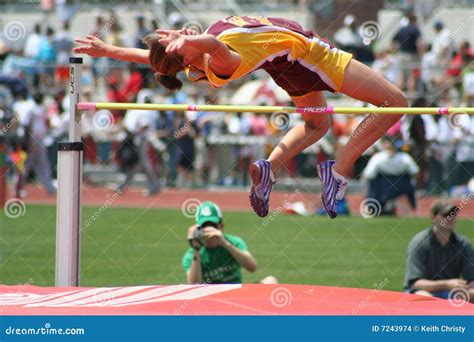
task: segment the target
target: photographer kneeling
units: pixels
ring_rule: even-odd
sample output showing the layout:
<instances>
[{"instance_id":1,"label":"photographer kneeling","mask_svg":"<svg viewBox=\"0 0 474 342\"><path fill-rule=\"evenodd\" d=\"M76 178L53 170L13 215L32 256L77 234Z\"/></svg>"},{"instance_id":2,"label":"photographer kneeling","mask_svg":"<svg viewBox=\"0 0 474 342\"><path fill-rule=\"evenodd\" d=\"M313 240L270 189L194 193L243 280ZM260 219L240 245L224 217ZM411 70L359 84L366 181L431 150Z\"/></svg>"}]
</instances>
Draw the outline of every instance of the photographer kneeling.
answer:
<instances>
[{"instance_id":1,"label":"photographer kneeling","mask_svg":"<svg viewBox=\"0 0 474 342\"><path fill-rule=\"evenodd\" d=\"M249 251L245 242L239 237L223 233L224 225L220 208L215 203L207 201L202 203L197 209L196 218L196 224L192 226L188 229L188 239L192 247L185 254L182 261L182 264L187 276L187 280L188 284L217 284L242 283L242 279L241 266L250 272L255 272L257 268L256 261Z\"/></svg>"}]
</instances>

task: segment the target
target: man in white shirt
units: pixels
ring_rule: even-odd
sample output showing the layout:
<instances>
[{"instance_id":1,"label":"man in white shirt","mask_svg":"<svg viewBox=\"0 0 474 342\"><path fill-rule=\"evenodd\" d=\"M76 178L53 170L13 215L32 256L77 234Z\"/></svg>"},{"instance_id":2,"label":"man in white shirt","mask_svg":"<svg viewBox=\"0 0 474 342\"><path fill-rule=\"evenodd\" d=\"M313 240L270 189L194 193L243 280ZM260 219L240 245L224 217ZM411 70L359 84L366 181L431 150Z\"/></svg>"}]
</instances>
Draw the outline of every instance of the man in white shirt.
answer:
<instances>
[{"instance_id":1,"label":"man in white shirt","mask_svg":"<svg viewBox=\"0 0 474 342\"><path fill-rule=\"evenodd\" d=\"M454 153L453 135L453 131L449 125L448 117L444 116L422 115L426 134L426 139L429 143L429 149L425 152L429 155L428 166L427 191L433 195L437 195L441 194L447 190L450 182L451 168L452 168L450 159Z\"/></svg>"},{"instance_id":2,"label":"man in white shirt","mask_svg":"<svg viewBox=\"0 0 474 342\"><path fill-rule=\"evenodd\" d=\"M148 153L151 146L150 140L156 133L156 127L158 119L158 111L140 110L128 110L124 118L123 124L127 131L134 135L133 139L138 153L138 163L126 167L124 171L126 176L125 181L117 188L123 191L137 173L144 172L147 178L147 189L144 194L146 196L154 195L160 191L160 184L157 176L152 166L153 160L150 158ZM140 93L144 93L144 89L136 96L139 98L139 102L148 103L152 103L152 99L149 95L145 96L141 99Z\"/></svg>"},{"instance_id":3,"label":"man in white shirt","mask_svg":"<svg viewBox=\"0 0 474 342\"><path fill-rule=\"evenodd\" d=\"M459 114L457 119L460 124L459 126L453 130L453 135L456 146L456 152L455 156L457 164L455 170L454 179L451 185L458 186L466 186L470 180L474 178L474 118L466 114Z\"/></svg>"},{"instance_id":4,"label":"man in white shirt","mask_svg":"<svg viewBox=\"0 0 474 342\"><path fill-rule=\"evenodd\" d=\"M56 80L59 84L58 85L61 89L65 88L69 79L69 59L74 43L73 37L70 32L70 26L68 21L63 23L62 30L57 33L54 38L53 42L53 46L55 47L57 55L56 56Z\"/></svg>"},{"instance_id":5,"label":"man in white shirt","mask_svg":"<svg viewBox=\"0 0 474 342\"><path fill-rule=\"evenodd\" d=\"M24 175L26 176L33 170L36 176L45 187L49 195L54 195L56 192L56 188L53 184L51 174L52 172L47 150L44 141L48 133L47 116L47 112L43 102L44 96L40 93L33 95L34 103L26 113L24 118L20 122L25 132L25 140L28 148L27 151L28 156L25 165L25 171Z\"/></svg>"},{"instance_id":6,"label":"man in white shirt","mask_svg":"<svg viewBox=\"0 0 474 342\"><path fill-rule=\"evenodd\" d=\"M438 20L434 25L434 29L436 33L432 43L432 52L434 56L435 60L435 83L438 88L440 92L440 100L446 101L445 96L447 92L443 88L447 79L447 70L452 56L453 48L453 37L450 31L445 27L443 22Z\"/></svg>"},{"instance_id":7,"label":"man in white shirt","mask_svg":"<svg viewBox=\"0 0 474 342\"><path fill-rule=\"evenodd\" d=\"M39 54L41 42L41 24L35 24L33 32L28 35L25 45L24 50L24 56L28 58L32 61L36 59ZM26 75L36 88L39 84L39 73L38 66L34 63L32 63L31 68L31 75Z\"/></svg>"},{"instance_id":8,"label":"man in white shirt","mask_svg":"<svg viewBox=\"0 0 474 342\"><path fill-rule=\"evenodd\" d=\"M394 141L389 138L384 138L383 144L384 150L376 153L372 156L363 172L363 177L369 181L369 189L368 198L377 200L380 204L383 213L392 213L386 206L388 202L397 198L402 195L406 195L412 209L416 208L415 190L411 178L419 172L419 167L413 159L408 153L397 151Z\"/></svg>"},{"instance_id":9,"label":"man in white shirt","mask_svg":"<svg viewBox=\"0 0 474 342\"><path fill-rule=\"evenodd\" d=\"M30 58L34 58L38 55L40 47L41 33L41 28L40 24L35 24L33 32L29 34L29 35L26 41L24 49L24 56Z\"/></svg>"}]
</instances>

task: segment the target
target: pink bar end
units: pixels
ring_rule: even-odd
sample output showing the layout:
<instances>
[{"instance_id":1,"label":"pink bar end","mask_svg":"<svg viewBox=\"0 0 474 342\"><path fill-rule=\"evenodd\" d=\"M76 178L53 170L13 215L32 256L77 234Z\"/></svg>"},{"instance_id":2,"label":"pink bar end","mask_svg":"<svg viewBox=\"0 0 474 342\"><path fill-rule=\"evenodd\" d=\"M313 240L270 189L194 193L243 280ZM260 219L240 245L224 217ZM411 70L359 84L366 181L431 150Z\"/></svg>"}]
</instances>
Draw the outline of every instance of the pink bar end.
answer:
<instances>
[{"instance_id":1,"label":"pink bar end","mask_svg":"<svg viewBox=\"0 0 474 342\"><path fill-rule=\"evenodd\" d=\"M77 109L80 110L96 110L96 103L92 102L79 102L77 105Z\"/></svg>"},{"instance_id":2,"label":"pink bar end","mask_svg":"<svg viewBox=\"0 0 474 342\"><path fill-rule=\"evenodd\" d=\"M449 113L449 108L445 107L442 107L438 109L438 113L442 115L448 115Z\"/></svg>"}]
</instances>

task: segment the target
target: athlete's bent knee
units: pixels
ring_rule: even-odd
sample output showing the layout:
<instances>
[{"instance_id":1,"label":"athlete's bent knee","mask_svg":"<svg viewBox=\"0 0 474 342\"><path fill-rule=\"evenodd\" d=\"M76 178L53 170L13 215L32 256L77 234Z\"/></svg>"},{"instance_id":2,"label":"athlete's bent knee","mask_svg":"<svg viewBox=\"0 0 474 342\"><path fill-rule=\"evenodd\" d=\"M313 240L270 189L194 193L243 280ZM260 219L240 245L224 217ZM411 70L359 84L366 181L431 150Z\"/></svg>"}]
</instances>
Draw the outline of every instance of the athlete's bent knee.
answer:
<instances>
[{"instance_id":1,"label":"athlete's bent knee","mask_svg":"<svg viewBox=\"0 0 474 342\"><path fill-rule=\"evenodd\" d=\"M311 129L320 131L324 132L324 134L328 131L330 126L330 122L329 118L326 118L322 120L318 120L306 119L305 117L305 124L311 128Z\"/></svg>"}]
</instances>

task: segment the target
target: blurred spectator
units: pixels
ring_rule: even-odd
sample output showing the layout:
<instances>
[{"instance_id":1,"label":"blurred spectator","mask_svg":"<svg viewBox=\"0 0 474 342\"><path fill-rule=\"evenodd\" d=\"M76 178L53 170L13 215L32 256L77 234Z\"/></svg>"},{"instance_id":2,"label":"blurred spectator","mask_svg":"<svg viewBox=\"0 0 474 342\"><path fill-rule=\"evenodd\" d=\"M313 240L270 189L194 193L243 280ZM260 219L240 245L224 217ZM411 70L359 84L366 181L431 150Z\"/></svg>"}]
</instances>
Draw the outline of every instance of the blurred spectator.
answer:
<instances>
[{"instance_id":1,"label":"blurred spectator","mask_svg":"<svg viewBox=\"0 0 474 342\"><path fill-rule=\"evenodd\" d=\"M470 116L466 114L458 114L459 126L453 132L454 142L456 146L456 152L455 156L456 160L456 165L451 186L465 186L474 176L474 119Z\"/></svg>"},{"instance_id":2,"label":"blurred spectator","mask_svg":"<svg viewBox=\"0 0 474 342\"><path fill-rule=\"evenodd\" d=\"M438 92L440 99L446 103L448 99L447 98L446 80L447 70L449 66L449 62L451 58L453 50L453 40L452 36L450 32L444 25L442 21L439 20L434 23L435 36L432 43L432 51L434 55L435 61L435 83L438 88Z\"/></svg>"},{"instance_id":3,"label":"blurred spectator","mask_svg":"<svg viewBox=\"0 0 474 342\"><path fill-rule=\"evenodd\" d=\"M157 19L153 19L152 21L151 19L151 29L154 31L160 28L159 21Z\"/></svg>"},{"instance_id":4,"label":"blurred spectator","mask_svg":"<svg viewBox=\"0 0 474 342\"><path fill-rule=\"evenodd\" d=\"M157 176L153 168L153 160L151 159L149 154L151 147L149 140L156 132L156 128L155 126L158 119L158 114L156 111L144 110L128 110L123 121L123 125L130 134L129 139L133 139L136 147L137 158L136 163L130 163L125 169L125 181L117 188L123 191L129 184L138 172L145 172L147 179L147 191L143 194L146 196L150 196L159 192L160 186ZM143 103L152 103L152 99L149 97L143 98Z\"/></svg>"},{"instance_id":5,"label":"blurred spectator","mask_svg":"<svg viewBox=\"0 0 474 342\"><path fill-rule=\"evenodd\" d=\"M58 82L57 86L61 89L65 89L69 79L69 59L74 44L73 42L73 38L69 30L70 30L69 22L65 21L63 24L62 30L57 33L54 39L53 44L56 51L56 81Z\"/></svg>"},{"instance_id":6,"label":"blurred spectator","mask_svg":"<svg viewBox=\"0 0 474 342\"><path fill-rule=\"evenodd\" d=\"M189 120L186 116L185 112L177 112L174 122L174 136L176 140L175 143L179 155L178 159L179 185L187 187L191 186L193 183L193 176L195 157L194 137L196 136L196 128L193 120Z\"/></svg>"},{"instance_id":7,"label":"blurred spectator","mask_svg":"<svg viewBox=\"0 0 474 342\"><path fill-rule=\"evenodd\" d=\"M144 49L149 48L144 44L143 39L145 36L153 32L146 27L145 22L145 18L142 14L136 17L137 28L137 32L135 38L134 44L135 48ZM137 71L141 74L142 78L141 84L145 87L150 87L153 81L153 77L151 77L153 73L148 65L139 64L141 65L136 66Z\"/></svg>"},{"instance_id":8,"label":"blurred spectator","mask_svg":"<svg viewBox=\"0 0 474 342\"><path fill-rule=\"evenodd\" d=\"M17 95L16 100L13 107L14 114L18 119L19 126L17 130L18 137L21 142L26 144L26 138L27 140L25 129L27 126L27 122L28 116L30 111L35 105L34 101L28 97L26 93L21 93Z\"/></svg>"},{"instance_id":9,"label":"blurred spectator","mask_svg":"<svg viewBox=\"0 0 474 342\"><path fill-rule=\"evenodd\" d=\"M422 55L423 48L422 45L421 33L417 24L417 18L415 14L411 13L408 16L409 23L398 31L393 38L393 43L395 43L400 64L399 85L399 89L406 90L413 92L415 91L415 84L416 80L414 76L414 70L419 68L419 62Z\"/></svg>"},{"instance_id":10,"label":"blurred spectator","mask_svg":"<svg viewBox=\"0 0 474 342\"><path fill-rule=\"evenodd\" d=\"M14 166L15 171L14 190L14 195L16 198L20 198L24 197L25 193L23 189L24 188L25 168L25 162L28 156L26 152L26 146L18 141L13 150L10 154L10 158Z\"/></svg>"},{"instance_id":11,"label":"blurred spectator","mask_svg":"<svg viewBox=\"0 0 474 342\"><path fill-rule=\"evenodd\" d=\"M464 94L464 102L467 107L474 107L474 55L470 54L466 54L463 56L464 62L464 66L461 72L462 82L462 90Z\"/></svg>"},{"instance_id":12,"label":"blurred spectator","mask_svg":"<svg viewBox=\"0 0 474 342\"><path fill-rule=\"evenodd\" d=\"M54 76L56 56L56 51L55 47L53 43L54 35L54 31L50 26L46 30L46 36L41 37L40 44L39 52L37 56L37 59L39 63L40 72L40 90L46 90L54 85Z\"/></svg>"},{"instance_id":13,"label":"blurred spectator","mask_svg":"<svg viewBox=\"0 0 474 342\"><path fill-rule=\"evenodd\" d=\"M422 115L415 115L408 119L410 120L409 127L409 137L411 145L411 154L416 162L420 170L417 175L416 189L423 189L425 188L428 169L429 145L424 121ZM428 105L425 98L419 98L413 103L413 107L427 107Z\"/></svg>"},{"instance_id":14,"label":"blurred spectator","mask_svg":"<svg viewBox=\"0 0 474 342\"><path fill-rule=\"evenodd\" d=\"M431 220L432 226L417 234L410 242L408 247L404 288L408 292L426 296L433 296L446 299L455 294L455 291L464 291L470 295L470 301L474 303L474 254L470 240L454 232L457 214L461 209L447 199L438 199L431 208Z\"/></svg>"},{"instance_id":15,"label":"blurred spectator","mask_svg":"<svg viewBox=\"0 0 474 342\"><path fill-rule=\"evenodd\" d=\"M393 140L388 138L384 138L383 149L381 152L375 153L369 161L363 172L363 177L368 180L369 186L368 197L376 200L381 204L382 214L395 214L394 208L389 207L388 202L394 200L403 195L407 196L410 205L413 211L416 207L415 190L412 184L411 178L418 173L419 169L412 157L408 154L397 149Z\"/></svg>"},{"instance_id":16,"label":"blurred spectator","mask_svg":"<svg viewBox=\"0 0 474 342\"><path fill-rule=\"evenodd\" d=\"M53 195L56 193L56 189L52 182L51 172L52 172L46 146L43 144L48 132L47 111L43 103L44 97L43 93L36 93L33 98L34 102L33 106L29 109L22 123L25 133L25 140L28 155L25 166L25 176L28 176L31 171L34 170L36 176L42 183L45 187L49 195Z\"/></svg>"},{"instance_id":17,"label":"blurred spectator","mask_svg":"<svg viewBox=\"0 0 474 342\"><path fill-rule=\"evenodd\" d=\"M367 64L373 62L374 58L372 48L370 45L371 41L364 41L363 36L360 30L360 27L357 26L357 19L351 14L349 14L344 17L343 27L337 30L334 36L334 40L337 46L342 49L353 54L355 58L363 63Z\"/></svg>"},{"instance_id":18,"label":"blurred spectator","mask_svg":"<svg viewBox=\"0 0 474 342\"><path fill-rule=\"evenodd\" d=\"M363 44L362 38L359 34L356 23L356 19L351 13L345 16L342 27L338 29L334 35L334 40L337 45L342 49L349 52L353 51L355 49L360 48Z\"/></svg>"},{"instance_id":19,"label":"blurred spectator","mask_svg":"<svg viewBox=\"0 0 474 342\"><path fill-rule=\"evenodd\" d=\"M145 25L145 19L143 15L140 15L136 17L137 31L134 44L135 48L143 49L147 49L147 47L145 43L144 45L143 38L151 32Z\"/></svg>"},{"instance_id":20,"label":"blurred spectator","mask_svg":"<svg viewBox=\"0 0 474 342\"><path fill-rule=\"evenodd\" d=\"M404 69L404 64L401 64L400 57L393 54L390 49L387 49L375 54L376 58L373 64L372 63L372 68L380 74L391 82L395 84L401 83L400 82L401 77L400 72L403 67Z\"/></svg>"},{"instance_id":21,"label":"blurred spectator","mask_svg":"<svg viewBox=\"0 0 474 342\"><path fill-rule=\"evenodd\" d=\"M167 166L168 173L167 174L167 184L174 187L176 182L177 174L178 163L180 160L181 155L179 150L177 146L174 142L177 124L177 122L175 118L178 113L173 111L166 111L167 119L170 124L170 143L167 144L168 161ZM187 103L188 99L187 93L182 90L175 92L168 91L165 93L166 99L166 103L171 104Z\"/></svg>"},{"instance_id":22,"label":"blurred spectator","mask_svg":"<svg viewBox=\"0 0 474 342\"><path fill-rule=\"evenodd\" d=\"M41 24L35 24L33 32L28 35L23 52L25 57L29 58L31 60L36 60L39 54L41 43ZM30 72L28 76L32 81L32 83L36 88L39 84L39 75L38 66L34 62L30 69Z\"/></svg>"},{"instance_id":23,"label":"blurred spectator","mask_svg":"<svg viewBox=\"0 0 474 342\"><path fill-rule=\"evenodd\" d=\"M120 98L125 102L136 102L136 97L138 93L144 86L144 81L143 77L138 68L136 63L129 63L128 65L129 75L125 81L124 85L120 90Z\"/></svg>"},{"instance_id":24,"label":"blurred spectator","mask_svg":"<svg viewBox=\"0 0 474 342\"><path fill-rule=\"evenodd\" d=\"M239 237L223 233L224 227L224 223L222 213L219 207L213 202L207 201L200 204L196 213L196 223L188 228L188 238L191 248L187 250L182 260L182 265L185 272L188 284L211 284L242 283L242 267L250 272L255 272L257 268L256 261L249 251L245 242Z\"/></svg>"},{"instance_id":25,"label":"blurred spectator","mask_svg":"<svg viewBox=\"0 0 474 342\"><path fill-rule=\"evenodd\" d=\"M112 102L116 102L125 103L127 102L127 98L124 93L121 89L120 86L120 82L118 78L113 74L112 74L108 76L107 83L107 93L106 95L107 101ZM113 112L115 119L123 117L125 111L121 110L115 110Z\"/></svg>"},{"instance_id":26,"label":"blurred spectator","mask_svg":"<svg viewBox=\"0 0 474 342\"><path fill-rule=\"evenodd\" d=\"M474 51L472 50L468 41L463 41L460 45L459 50L453 57L450 62L448 73L451 77L456 78L461 75L463 69L469 62L465 63L471 58L474 57Z\"/></svg>"},{"instance_id":27,"label":"blurred spectator","mask_svg":"<svg viewBox=\"0 0 474 342\"><path fill-rule=\"evenodd\" d=\"M124 33L121 25L119 21L119 16L112 11L106 26L109 27L108 33L106 37L104 37L106 43L117 46L126 46L126 37ZM127 67L125 62L110 58L108 58L109 77L115 77L120 83L122 80L122 76L123 70Z\"/></svg>"},{"instance_id":28,"label":"blurred spectator","mask_svg":"<svg viewBox=\"0 0 474 342\"><path fill-rule=\"evenodd\" d=\"M421 60L421 70L420 74L423 88L425 96L429 103L435 103L437 99L436 88L436 57L432 50L432 44L428 45L424 54Z\"/></svg>"},{"instance_id":29,"label":"blurred spectator","mask_svg":"<svg viewBox=\"0 0 474 342\"><path fill-rule=\"evenodd\" d=\"M454 151L454 147L452 143L453 137L453 133L447 118L442 116L422 115L427 140L429 143L429 147L426 153L428 156L428 168L427 191L431 194L438 195L446 191L449 185L450 158Z\"/></svg>"},{"instance_id":30,"label":"blurred spectator","mask_svg":"<svg viewBox=\"0 0 474 342\"><path fill-rule=\"evenodd\" d=\"M98 88L98 82L99 78L105 76L108 70L107 67L107 58L102 57L100 58L92 58L91 68L92 74L94 78L94 86ZM106 36L107 30L104 29L104 20L102 16L97 16L94 29L91 31L90 35L98 37L102 40L106 41Z\"/></svg>"},{"instance_id":31,"label":"blurred spectator","mask_svg":"<svg viewBox=\"0 0 474 342\"><path fill-rule=\"evenodd\" d=\"M30 58L36 58L39 53L41 41L41 25L39 24L35 24L34 27L33 32L29 34L26 40L25 46L24 49L24 56Z\"/></svg>"}]
</instances>

